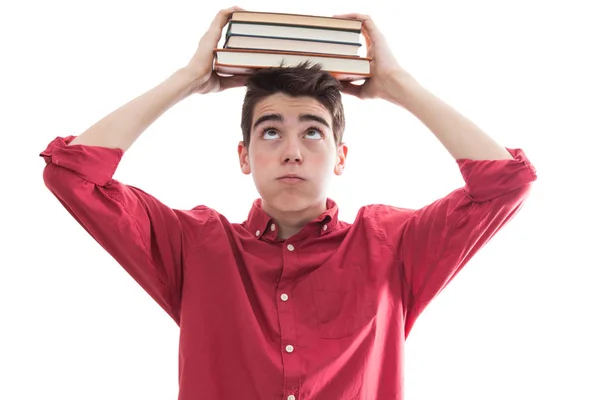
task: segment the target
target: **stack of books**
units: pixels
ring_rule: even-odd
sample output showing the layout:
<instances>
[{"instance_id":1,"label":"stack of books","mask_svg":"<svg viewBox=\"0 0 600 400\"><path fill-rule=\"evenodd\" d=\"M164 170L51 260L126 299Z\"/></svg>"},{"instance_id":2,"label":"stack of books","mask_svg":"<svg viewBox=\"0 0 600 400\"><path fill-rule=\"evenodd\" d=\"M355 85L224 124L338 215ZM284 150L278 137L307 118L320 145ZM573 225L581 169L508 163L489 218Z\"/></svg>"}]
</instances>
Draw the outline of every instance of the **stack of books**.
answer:
<instances>
[{"instance_id":1,"label":"stack of books","mask_svg":"<svg viewBox=\"0 0 600 400\"><path fill-rule=\"evenodd\" d=\"M320 64L322 68L340 80L361 80L371 76L369 58L358 56L361 45L362 21L358 20L308 15L262 12L235 11L228 24L224 42L222 48L214 48L214 68L216 72L231 75L250 74L257 69L282 66L293 66L305 61Z\"/></svg>"}]
</instances>

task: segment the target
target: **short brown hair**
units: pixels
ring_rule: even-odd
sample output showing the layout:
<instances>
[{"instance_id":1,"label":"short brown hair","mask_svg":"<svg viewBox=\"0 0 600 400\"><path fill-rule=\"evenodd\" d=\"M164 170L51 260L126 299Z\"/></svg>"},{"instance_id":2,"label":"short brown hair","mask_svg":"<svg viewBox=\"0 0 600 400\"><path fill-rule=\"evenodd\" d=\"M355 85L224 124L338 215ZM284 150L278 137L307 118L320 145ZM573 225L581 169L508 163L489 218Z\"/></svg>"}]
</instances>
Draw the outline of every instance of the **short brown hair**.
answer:
<instances>
[{"instance_id":1,"label":"short brown hair","mask_svg":"<svg viewBox=\"0 0 600 400\"><path fill-rule=\"evenodd\" d=\"M244 144L248 149L250 142L250 136L255 105L260 101L273 94L280 93L295 97L304 96L309 96L319 101L332 115L332 128L336 145L341 144L345 125L344 111L341 99L341 85L339 81L326 71L318 64L312 64L307 61L292 67L286 67L282 66L260 69L254 72L249 78L246 84L247 89L242 108L241 126Z\"/></svg>"}]
</instances>

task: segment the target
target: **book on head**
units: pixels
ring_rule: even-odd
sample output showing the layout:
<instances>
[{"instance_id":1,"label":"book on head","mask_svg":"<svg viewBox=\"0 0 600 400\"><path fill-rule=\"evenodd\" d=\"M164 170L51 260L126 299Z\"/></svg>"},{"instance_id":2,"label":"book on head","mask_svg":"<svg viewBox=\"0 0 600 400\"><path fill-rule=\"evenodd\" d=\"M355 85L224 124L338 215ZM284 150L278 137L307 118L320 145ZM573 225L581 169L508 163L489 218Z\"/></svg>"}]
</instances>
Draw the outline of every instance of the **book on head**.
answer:
<instances>
[{"instance_id":1,"label":"book on head","mask_svg":"<svg viewBox=\"0 0 600 400\"><path fill-rule=\"evenodd\" d=\"M224 43L223 48L238 49L268 50L277 51L320 53L338 55L357 56L358 51L362 45L361 43L346 43L332 42L321 40L308 40L284 38L237 35L230 35Z\"/></svg>"},{"instance_id":2,"label":"book on head","mask_svg":"<svg viewBox=\"0 0 600 400\"><path fill-rule=\"evenodd\" d=\"M259 69L273 67L291 67L307 61L314 64L319 64L323 70L328 72L339 80L347 81L364 79L370 77L370 58L362 57L312 53L273 51L241 49L217 49L213 50L215 55L214 70L218 73L230 75L248 75Z\"/></svg>"},{"instance_id":3,"label":"book on head","mask_svg":"<svg viewBox=\"0 0 600 400\"><path fill-rule=\"evenodd\" d=\"M232 13L231 21L272 24L291 25L310 26L326 28L347 30L361 32L362 21L353 19L341 18L300 14L281 13L269 12L241 11L236 11Z\"/></svg>"},{"instance_id":4,"label":"book on head","mask_svg":"<svg viewBox=\"0 0 600 400\"><path fill-rule=\"evenodd\" d=\"M218 73L230 75L250 74L258 69L274 67L290 67L307 62L320 65L322 69L340 80L360 80L370 77L370 58L359 56L362 21L351 19L292 14L261 12L235 11L229 21L223 48L215 48L213 69Z\"/></svg>"},{"instance_id":5,"label":"book on head","mask_svg":"<svg viewBox=\"0 0 600 400\"><path fill-rule=\"evenodd\" d=\"M333 30L335 29L299 26L287 26L271 24L259 24L231 21L228 26L226 33L226 38L232 35L238 35L264 37L283 38L324 41L346 43L360 43L361 32L357 31Z\"/></svg>"}]
</instances>

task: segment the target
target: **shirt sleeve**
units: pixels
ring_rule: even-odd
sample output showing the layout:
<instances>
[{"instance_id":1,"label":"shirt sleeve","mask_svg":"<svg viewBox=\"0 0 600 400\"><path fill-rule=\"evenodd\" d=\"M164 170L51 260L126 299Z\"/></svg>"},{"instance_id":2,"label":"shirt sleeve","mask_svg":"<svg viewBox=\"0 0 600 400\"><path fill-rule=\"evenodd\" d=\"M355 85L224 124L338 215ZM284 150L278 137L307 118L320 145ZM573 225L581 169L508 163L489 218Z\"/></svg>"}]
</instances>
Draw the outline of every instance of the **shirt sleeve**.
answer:
<instances>
[{"instance_id":1,"label":"shirt sleeve","mask_svg":"<svg viewBox=\"0 0 600 400\"><path fill-rule=\"evenodd\" d=\"M391 246L396 252L400 268L405 310L405 335L409 333L416 319L433 298L437 296L482 246L486 244L521 208L530 191L531 185L537 178L535 169L521 149L507 149L514 158L506 160L476 160L464 159L456 160L466 184L442 198L418 210L409 210L392 207L381 208L379 215L380 225Z\"/></svg>"},{"instance_id":2,"label":"shirt sleeve","mask_svg":"<svg viewBox=\"0 0 600 400\"><path fill-rule=\"evenodd\" d=\"M178 324L179 318L182 281L182 226L178 213L143 191L113 179L113 175L123 155L123 150L84 145L67 146L75 137L55 138L40 155L46 162L43 175L45 185L66 209L80 224Z\"/></svg>"}]
</instances>

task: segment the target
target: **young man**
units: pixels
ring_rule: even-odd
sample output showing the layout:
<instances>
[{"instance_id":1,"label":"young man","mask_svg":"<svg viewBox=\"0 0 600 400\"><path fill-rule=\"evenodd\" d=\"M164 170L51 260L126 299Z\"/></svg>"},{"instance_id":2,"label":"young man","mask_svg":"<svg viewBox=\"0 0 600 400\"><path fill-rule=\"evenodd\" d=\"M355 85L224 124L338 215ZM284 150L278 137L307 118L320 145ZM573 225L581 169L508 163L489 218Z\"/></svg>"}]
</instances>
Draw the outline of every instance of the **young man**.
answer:
<instances>
[{"instance_id":1,"label":"young man","mask_svg":"<svg viewBox=\"0 0 600 400\"><path fill-rule=\"evenodd\" d=\"M42 154L47 164L44 173L45 184L63 205L180 326L180 400L205 399L302 399L321 400L344 399L402 399L403 390L403 343L420 313L476 252L516 213L537 175L522 151L501 147L477 127L419 85L397 63L373 21L365 15L345 15L364 20L374 76L361 86L343 85L316 67L302 66L259 71L250 78L237 77L219 78L212 70L212 53L233 8L220 12L203 38L189 64L153 89L110 114L77 137L56 138ZM251 174L260 194L244 223L231 223L216 211L203 205L190 210L173 210L147 193L112 179L121 157L143 131L167 109L193 93L206 93L247 85L242 118L243 139L238 148L241 172ZM352 224L338 220L338 208L325 194L330 177L343 174L347 148L342 142L344 118L340 91L363 98L382 98L407 109L424 123L456 159L466 185L418 211L379 205L363 206Z\"/></svg>"}]
</instances>

